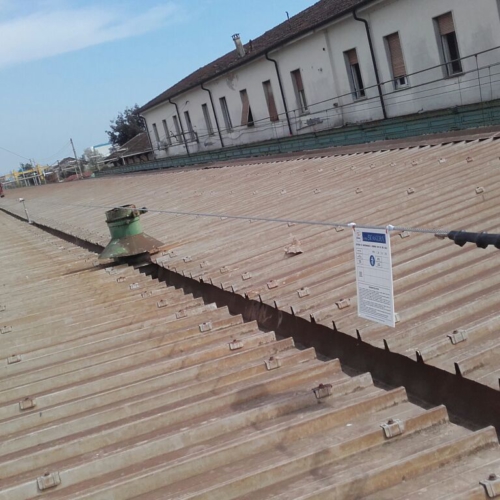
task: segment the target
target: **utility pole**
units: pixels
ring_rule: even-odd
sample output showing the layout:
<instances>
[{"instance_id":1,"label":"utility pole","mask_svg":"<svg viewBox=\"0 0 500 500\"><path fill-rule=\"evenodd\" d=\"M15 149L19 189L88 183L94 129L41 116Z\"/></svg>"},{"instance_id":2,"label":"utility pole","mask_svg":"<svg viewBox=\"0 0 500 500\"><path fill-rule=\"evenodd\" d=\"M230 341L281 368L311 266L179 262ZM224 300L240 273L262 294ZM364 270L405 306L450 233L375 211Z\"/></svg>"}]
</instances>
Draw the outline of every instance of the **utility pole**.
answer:
<instances>
[{"instance_id":1,"label":"utility pole","mask_svg":"<svg viewBox=\"0 0 500 500\"><path fill-rule=\"evenodd\" d=\"M80 178L83 179L83 176L79 160L76 154L76 152L72 138L70 138L70 142L73 150L77 166L78 169L80 174Z\"/></svg>"}]
</instances>

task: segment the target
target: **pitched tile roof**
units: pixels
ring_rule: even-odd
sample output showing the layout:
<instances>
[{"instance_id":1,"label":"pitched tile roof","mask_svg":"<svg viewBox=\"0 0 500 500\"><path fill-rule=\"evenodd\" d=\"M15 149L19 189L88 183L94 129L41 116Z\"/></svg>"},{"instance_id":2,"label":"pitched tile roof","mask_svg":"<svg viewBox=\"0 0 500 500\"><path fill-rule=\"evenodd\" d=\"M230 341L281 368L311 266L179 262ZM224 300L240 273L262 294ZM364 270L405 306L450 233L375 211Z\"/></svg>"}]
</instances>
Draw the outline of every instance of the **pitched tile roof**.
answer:
<instances>
[{"instance_id":1,"label":"pitched tile roof","mask_svg":"<svg viewBox=\"0 0 500 500\"><path fill-rule=\"evenodd\" d=\"M137 135L123 145L117 150L104 159L106 162L121 158L135 155L152 151L151 145L148 137L146 132L142 132Z\"/></svg>"},{"instance_id":2,"label":"pitched tile roof","mask_svg":"<svg viewBox=\"0 0 500 500\"><path fill-rule=\"evenodd\" d=\"M246 56L241 59L235 49L192 73L150 101L140 108L141 113L163 102L214 78L263 55L267 52L311 30L327 23L358 6L374 0L321 0L310 7L268 31L259 37L245 44Z\"/></svg>"}]
</instances>

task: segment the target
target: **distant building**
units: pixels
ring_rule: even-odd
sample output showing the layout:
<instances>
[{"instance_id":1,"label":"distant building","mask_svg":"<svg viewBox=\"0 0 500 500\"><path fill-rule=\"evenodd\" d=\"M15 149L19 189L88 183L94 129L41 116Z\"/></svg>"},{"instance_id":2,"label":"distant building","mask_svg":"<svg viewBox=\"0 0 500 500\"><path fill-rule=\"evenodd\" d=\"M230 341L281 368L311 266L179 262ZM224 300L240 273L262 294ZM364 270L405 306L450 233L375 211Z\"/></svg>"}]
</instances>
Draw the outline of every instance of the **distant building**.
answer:
<instances>
[{"instance_id":1,"label":"distant building","mask_svg":"<svg viewBox=\"0 0 500 500\"><path fill-rule=\"evenodd\" d=\"M440 0L321 0L316 4L246 44L242 44L239 35L234 35L235 50L199 69L144 105L141 110L157 158L193 153L314 132L351 124L500 99L500 3L496 0L466 1Z\"/></svg>"},{"instance_id":2,"label":"distant building","mask_svg":"<svg viewBox=\"0 0 500 500\"><path fill-rule=\"evenodd\" d=\"M140 163L154 159L153 152L148 136L146 132L141 132L122 146L117 149L104 159L105 165L109 166L130 165L128 164Z\"/></svg>"},{"instance_id":3,"label":"distant building","mask_svg":"<svg viewBox=\"0 0 500 500\"><path fill-rule=\"evenodd\" d=\"M113 147L113 145L109 142L92 146L91 148L93 152L101 155L104 157L106 157L110 155L112 151Z\"/></svg>"}]
</instances>

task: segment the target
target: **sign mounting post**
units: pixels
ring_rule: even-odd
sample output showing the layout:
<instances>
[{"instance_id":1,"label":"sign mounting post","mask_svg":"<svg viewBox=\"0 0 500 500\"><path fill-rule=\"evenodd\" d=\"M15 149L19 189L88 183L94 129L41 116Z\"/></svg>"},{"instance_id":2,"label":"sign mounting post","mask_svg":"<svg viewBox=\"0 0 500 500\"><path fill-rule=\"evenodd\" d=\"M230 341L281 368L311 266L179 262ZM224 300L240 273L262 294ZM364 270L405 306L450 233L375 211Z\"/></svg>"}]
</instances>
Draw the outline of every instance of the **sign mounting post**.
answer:
<instances>
[{"instance_id":1,"label":"sign mounting post","mask_svg":"<svg viewBox=\"0 0 500 500\"><path fill-rule=\"evenodd\" d=\"M390 226L384 229L376 229L366 228L352 224L353 231L356 275L358 311L358 316L391 327L395 327L394 295L390 238Z\"/></svg>"}]
</instances>

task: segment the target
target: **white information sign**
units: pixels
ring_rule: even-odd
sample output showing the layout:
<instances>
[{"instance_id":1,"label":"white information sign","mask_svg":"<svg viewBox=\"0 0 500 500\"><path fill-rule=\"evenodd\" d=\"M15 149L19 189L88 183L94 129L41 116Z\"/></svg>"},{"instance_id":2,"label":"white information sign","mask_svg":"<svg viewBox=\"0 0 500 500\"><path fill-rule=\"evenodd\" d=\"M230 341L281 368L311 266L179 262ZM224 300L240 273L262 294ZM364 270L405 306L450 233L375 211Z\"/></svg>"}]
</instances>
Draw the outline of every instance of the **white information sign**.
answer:
<instances>
[{"instance_id":1,"label":"white information sign","mask_svg":"<svg viewBox=\"0 0 500 500\"><path fill-rule=\"evenodd\" d=\"M363 318L392 327L395 326L394 298L390 236L388 229L370 229L353 225L353 230L357 289L358 315Z\"/></svg>"}]
</instances>

